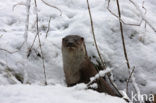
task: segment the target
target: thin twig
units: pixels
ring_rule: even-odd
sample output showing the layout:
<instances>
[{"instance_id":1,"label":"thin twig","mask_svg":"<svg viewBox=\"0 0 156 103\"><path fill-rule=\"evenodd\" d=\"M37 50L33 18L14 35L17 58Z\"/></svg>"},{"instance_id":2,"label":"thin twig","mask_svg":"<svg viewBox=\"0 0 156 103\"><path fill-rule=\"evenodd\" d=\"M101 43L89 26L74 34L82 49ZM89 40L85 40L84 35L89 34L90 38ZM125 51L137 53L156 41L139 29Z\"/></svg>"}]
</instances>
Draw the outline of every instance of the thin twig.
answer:
<instances>
[{"instance_id":1,"label":"thin twig","mask_svg":"<svg viewBox=\"0 0 156 103\"><path fill-rule=\"evenodd\" d=\"M140 19L138 23L134 24L135 23L127 23L123 20L121 19L123 18L118 18L120 17L110 10L112 9L109 8L110 2L110 0L108 0L108 3L107 8L110 13L114 16L120 20L120 22L121 22L126 25L136 26L140 26L143 20L142 18Z\"/></svg>"},{"instance_id":2,"label":"thin twig","mask_svg":"<svg viewBox=\"0 0 156 103\"><path fill-rule=\"evenodd\" d=\"M131 72L127 81L127 85L126 83L127 87L126 85L127 89L126 87L126 92L128 95L128 85L133 73L135 69L135 67L133 67L132 72Z\"/></svg>"},{"instance_id":3,"label":"thin twig","mask_svg":"<svg viewBox=\"0 0 156 103\"><path fill-rule=\"evenodd\" d=\"M114 83L110 77L108 77L108 78L110 82L111 85L112 83L112 85L116 91L118 93L119 97L124 97L122 95Z\"/></svg>"},{"instance_id":4,"label":"thin twig","mask_svg":"<svg viewBox=\"0 0 156 103\"><path fill-rule=\"evenodd\" d=\"M31 53L33 47L38 34L35 35L35 36L32 44L28 51L27 57L29 57Z\"/></svg>"},{"instance_id":5,"label":"thin twig","mask_svg":"<svg viewBox=\"0 0 156 103\"><path fill-rule=\"evenodd\" d=\"M87 82L87 87L88 87L94 82L98 79L103 77L107 74L111 72L113 69L104 69L106 70L101 70L103 73L101 76L99 72L100 72L100 71L94 76L90 78L92 78L88 84Z\"/></svg>"},{"instance_id":6,"label":"thin twig","mask_svg":"<svg viewBox=\"0 0 156 103\"><path fill-rule=\"evenodd\" d=\"M33 46L37 37L37 35L35 35L35 37L31 46L28 51L27 57L29 57L31 53L32 49ZM42 2L51 7L58 9L61 13L60 15L62 15L62 11L58 8L45 2L44 0L41 0ZM52 17L50 17L48 25L48 29L46 33L46 39L49 31L50 26L50 22ZM36 24L36 23L35 22L35 24Z\"/></svg>"},{"instance_id":7,"label":"thin twig","mask_svg":"<svg viewBox=\"0 0 156 103\"><path fill-rule=\"evenodd\" d=\"M145 12L144 15L146 15L147 11L148 10L144 7L144 3L145 3L143 0L142 7L143 8ZM146 21L145 23L145 27L144 25L146 31Z\"/></svg>"},{"instance_id":8,"label":"thin twig","mask_svg":"<svg viewBox=\"0 0 156 103\"><path fill-rule=\"evenodd\" d=\"M120 9L119 1L117 0L116 0L118 12L119 18L120 28L122 41L123 49L126 62L128 68L130 71L130 66L128 58L127 53L125 42L123 31L123 27L121 21L120 20L121 16Z\"/></svg>"},{"instance_id":9,"label":"thin twig","mask_svg":"<svg viewBox=\"0 0 156 103\"><path fill-rule=\"evenodd\" d=\"M21 5L26 6L26 3L24 2L20 2L18 3L13 5L12 10L13 12L15 8L15 7Z\"/></svg>"},{"instance_id":10,"label":"thin twig","mask_svg":"<svg viewBox=\"0 0 156 103\"><path fill-rule=\"evenodd\" d=\"M24 35L25 41L26 43L28 36L29 24L29 20L30 10L30 6L31 0L27 0L26 7L26 11L27 13L25 27L25 31Z\"/></svg>"},{"instance_id":11,"label":"thin twig","mask_svg":"<svg viewBox=\"0 0 156 103\"><path fill-rule=\"evenodd\" d=\"M102 58L97 44L96 41L94 30L94 27L92 17L90 8L89 1L87 0L88 11L89 13L90 20L92 33L95 45L98 55L102 64L102 65L103 70L107 69L106 68L105 64ZM111 79L109 79L110 81L111 84L114 88L119 94L121 97L121 94L114 84L113 83ZM109 73L107 74L108 78L110 78L109 74L108 76Z\"/></svg>"},{"instance_id":12,"label":"thin twig","mask_svg":"<svg viewBox=\"0 0 156 103\"><path fill-rule=\"evenodd\" d=\"M47 84L46 74L45 65L44 58L42 48L40 37L38 23L38 14L36 10L36 34L38 38L39 42L39 45L42 57L43 68L44 72L45 84L46 86ZM36 0L34 0L35 4L36 9L37 8L37 4Z\"/></svg>"},{"instance_id":13,"label":"thin twig","mask_svg":"<svg viewBox=\"0 0 156 103\"><path fill-rule=\"evenodd\" d=\"M25 26L24 39L26 40L24 40L19 48L20 51L21 49L27 41L29 28L29 20L30 10L30 6L31 0L27 0L27 2L26 3L22 2L19 3L13 6L13 11L14 9L17 5L24 5L26 8L26 14L27 16L26 17Z\"/></svg>"},{"instance_id":14,"label":"thin twig","mask_svg":"<svg viewBox=\"0 0 156 103\"><path fill-rule=\"evenodd\" d=\"M19 51L11 51L1 48L0 47L0 51L4 51L10 54L14 54L15 53Z\"/></svg>"},{"instance_id":15,"label":"thin twig","mask_svg":"<svg viewBox=\"0 0 156 103\"><path fill-rule=\"evenodd\" d=\"M103 60L100 52L97 44L95 35L94 31L94 27L91 13L90 8L89 1L87 0L88 11L89 13L90 20L92 33L95 45L96 49L100 59L103 66L103 69L107 69L106 68L105 64Z\"/></svg>"},{"instance_id":16,"label":"thin twig","mask_svg":"<svg viewBox=\"0 0 156 103\"><path fill-rule=\"evenodd\" d=\"M140 14L142 18L149 26L154 32L156 32L156 28L152 25L143 13L139 7L133 0L129 0L136 8L140 13Z\"/></svg>"},{"instance_id":17,"label":"thin twig","mask_svg":"<svg viewBox=\"0 0 156 103\"><path fill-rule=\"evenodd\" d=\"M47 37L50 29L50 25L51 19L53 17L50 17L48 24L48 26L46 34L46 39Z\"/></svg>"},{"instance_id":18,"label":"thin twig","mask_svg":"<svg viewBox=\"0 0 156 103\"><path fill-rule=\"evenodd\" d=\"M144 14L148 13L147 12L147 10L144 6L145 2L143 0L142 5L143 10L144 8L145 13Z\"/></svg>"},{"instance_id":19,"label":"thin twig","mask_svg":"<svg viewBox=\"0 0 156 103\"><path fill-rule=\"evenodd\" d=\"M62 16L62 10L57 7L52 5L48 3L43 0L41 0L42 2L48 6L49 6L58 10L59 12L60 10L60 16Z\"/></svg>"},{"instance_id":20,"label":"thin twig","mask_svg":"<svg viewBox=\"0 0 156 103\"><path fill-rule=\"evenodd\" d=\"M120 20L119 19L120 27L121 35L123 47L124 53L125 58L127 62L127 68L128 66L129 75L131 73L130 70L131 69L128 58L125 44L124 37L122 24ZM142 95L140 94L140 90L137 84L136 83L135 78L133 74L133 72L131 75L132 79L132 83L134 88L136 91L138 96ZM121 18L120 7L119 2L120 1L116 0L118 11L119 18ZM142 102L142 101L141 100L141 102Z\"/></svg>"},{"instance_id":21,"label":"thin twig","mask_svg":"<svg viewBox=\"0 0 156 103\"><path fill-rule=\"evenodd\" d=\"M130 66L128 58L127 53L125 42L123 31L123 27L121 22L120 19L121 18L120 7L118 0L116 0L118 10L119 18L120 28L122 41L123 46L124 54L126 61L128 69L130 69Z\"/></svg>"}]
</instances>

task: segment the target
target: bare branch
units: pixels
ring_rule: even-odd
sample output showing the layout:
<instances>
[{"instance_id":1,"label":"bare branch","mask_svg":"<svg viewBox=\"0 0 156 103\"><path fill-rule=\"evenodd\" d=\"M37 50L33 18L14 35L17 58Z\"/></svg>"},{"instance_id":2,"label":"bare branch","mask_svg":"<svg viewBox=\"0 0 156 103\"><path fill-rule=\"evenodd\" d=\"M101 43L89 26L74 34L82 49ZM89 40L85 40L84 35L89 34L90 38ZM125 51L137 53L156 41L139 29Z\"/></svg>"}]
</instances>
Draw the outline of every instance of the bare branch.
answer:
<instances>
[{"instance_id":1,"label":"bare branch","mask_svg":"<svg viewBox=\"0 0 156 103\"><path fill-rule=\"evenodd\" d=\"M130 69L130 66L127 54L127 50L126 49L124 37L123 30L122 22L120 20L121 16L120 9L119 1L117 0L116 1L118 12L119 18L120 28L122 41L123 49L126 62L128 69Z\"/></svg>"},{"instance_id":2,"label":"bare branch","mask_svg":"<svg viewBox=\"0 0 156 103\"><path fill-rule=\"evenodd\" d=\"M38 23L38 14L36 10L36 34L38 38L39 41L39 45L42 57L41 55L42 59L42 61L44 73L45 83L46 86L47 84L47 80L46 77L47 79L46 74L45 68L46 70L45 65L44 58L42 48L40 37ZM34 0L35 4L36 9L37 8L37 4L36 0Z\"/></svg>"},{"instance_id":3,"label":"bare branch","mask_svg":"<svg viewBox=\"0 0 156 103\"><path fill-rule=\"evenodd\" d=\"M31 0L27 0L26 4L25 2L21 2L13 6L13 11L14 9L17 5L24 5L26 8L26 15L25 26L24 39L25 39L19 48L19 50L22 48L27 41L29 28L29 20L30 10L30 6Z\"/></svg>"},{"instance_id":4,"label":"bare branch","mask_svg":"<svg viewBox=\"0 0 156 103\"><path fill-rule=\"evenodd\" d=\"M127 81L127 85L126 92L128 95L128 86L130 85L128 85L133 73L135 69L135 68L134 66L131 72Z\"/></svg>"},{"instance_id":5,"label":"bare branch","mask_svg":"<svg viewBox=\"0 0 156 103\"><path fill-rule=\"evenodd\" d=\"M96 39L94 31L94 27L91 13L89 2L90 1L86 0L87 2L88 9L90 20L92 33L94 41L95 46L99 57L102 64L102 67L104 71L106 68L105 64L103 60L100 52L98 46L96 42ZM111 84L119 94L121 96L122 96L119 91L113 83L111 79L110 80L109 72L107 75L109 79Z\"/></svg>"},{"instance_id":6,"label":"bare branch","mask_svg":"<svg viewBox=\"0 0 156 103\"><path fill-rule=\"evenodd\" d=\"M107 67L107 69L99 71L99 73L98 73L93 77L90 78L90 81L87 85L88 87L94 82L101 77L103 77L107 74L111 72L113 69L108 69ZM100 72L101 72L101 73L100 74ZM101 76L101 74L102 74L102 75Z\"/></svg>"},{"instance_id":7,"label":"bare branch","mask_svg":"<svg viewBox=\"0 0 156 103\"><path fill-rule=\"evenodd\" d=\"M140 13L140 14L142 18L149 26L155 33L156 31L156 29L148 20L139 7L133 0L129 0L136 8Z\"/></svg>"},{"instance_id":8,"label":"bare branch","mask_svg":"<svg viewBox=\"0 0 156 103\"><path fill-rule=\"evenodd\" d=\"M15 53L19 51L11 51L1 48L0 47L0 51L4 51L10 54L14 54Z\"/></svg>"},{"instance_id":9,"label":"bare branch","mask_svg":"<svg viewBox=\"0 0 156 103\"><path fill-rule=\"evenodd\" d=\"M143 8L145 12L144 15L146 15L147 11L147 10L144 6L144 2L143 0L142 7ZM146 21L145 23L145 26L144 26L146 30Z\"/></svg>"},{"instance_id":10,"label":"bare branch","mask_svg":"<svg viewBox=\"0 0 156 103\"><path fill-rule=\"evenodd\" d=\"M51 19L53 17L50 17L48 24L48 26L46 34L46 39L47 37L49 32Z\"/></svg>"},{"instance_id":11,"label":"bare branch","mask_svg":"<svg viewBox=\"0 0 156 103\"><path fill-rule=\"evenodd\" d=\"M43 0L41 0L42 2L48 6L49 6L56 9L60 12L60 16L62 16L62 10L57 7L52 5L48 3Z\"/></svg>"},{"instance_id":12,"label":"bare branch","mask_svg":"<svg viewBox=\"0 0 156 103\"><path fill-rule=\"evenodd\" d=\"M18 3L13 5L12 9L14 12L15 7L21 5L26 6L26 3L24 2L20 2Z\"/></svg>"},{"instance_id":13,"label":"bare branch","mask_svg":"<svg viewBox=\"0 0 156 103\"><path fill-rule=\"evenodd\" d=\"M106 69L105 64L103 60L100 52L97 44L95 35L94 31L94 27L91 13L89 4L88 0L87 1L88 10L89 14L90 20L92 33L94 41L95 46L99 57L103 66L103 69Z\"/></svg>"},{"instance_id":14,"label":"bare branch","mask_svg":"<svg viewBox=\"0 0 156 103\"><path fill-rule=\"evenodd\" d=\"M127 64L128 69L130 69L130 66L128 58L127 53L125 42L123 31L123 28L121 20L120 22L121 15L120 10L120 6L118 0L116 0L118 10L119 18L120 28L122 41L124 54Z\"/></svg>"},{"instance_id":15,"label":"bare branch","mask_svg":"<svg viewBox=\"0 0 156 103\"><path fill-rule=\"evenodd\" d=\"M120 27L121 35L123 47L124 53L125 58L127 62L127 65L129 73L130 74L131 74L132 80L132 82L133 86L136 91L138 96L142 95L140 94L140 90L135 80L135 78L132 72L132 75L130 71L130 69L131 69L128 58L127 53L127 52L124 39L123 28L122 23L119 19ZM120 1L116 0L118 11L119 18L121 18L120 7L119 2Z\"/></svg>"},{"instance_id":16,"label":"bare branch","mask_svg":"<svg viewBox=\"0 0 156 103\"><path fill-rule=\"evenodd\" d=\"M147 10L144 6L144 2L145 3L143 0L142 5L143 10L144 8L145 13L144 13L146 16Z\"/></svg>"},{"instance_id":17,"label":"bare branch","mask_svg":"<svg viewBox=\"0 0 156 103\"><path fill-rule=\"evenodd\" d=\"M135 24L133 23L126 23L125 21L118 17L120 16L116 15L114 12L113 13L109 7L110 4L110 0L108 0L108 3L107 8L110 13L114 16L120 20L120 22L121 22L126 25L136 26L140 26L142 22L142 20L144 19L140 18L139 22Z\"/></svg>"},{"instance_id":18,"label":"bare branch","mask_svg":"<svg viewBox=\"0 0 156 103\"><path fill-rule=\"evenodd\" d=\"M27 6L26 10L27 16L26 15L26 19L25 23L26 21L25 26L25 30L24 37L26 42L28 37L29 23L29 18L30 10L30 6L31 0L27 0L26 6Z\"/></svg>"}]
</instances>

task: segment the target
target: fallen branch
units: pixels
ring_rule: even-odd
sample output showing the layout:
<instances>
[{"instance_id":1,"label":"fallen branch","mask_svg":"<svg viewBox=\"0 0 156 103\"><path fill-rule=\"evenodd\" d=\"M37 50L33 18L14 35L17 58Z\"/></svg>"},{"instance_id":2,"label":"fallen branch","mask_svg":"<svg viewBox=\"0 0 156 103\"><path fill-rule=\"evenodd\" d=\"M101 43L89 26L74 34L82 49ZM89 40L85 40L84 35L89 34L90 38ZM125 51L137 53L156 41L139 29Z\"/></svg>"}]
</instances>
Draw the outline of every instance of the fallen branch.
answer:
<instances>
[{"instance_id":1,"label":"fallen branch","mask_svg":"<svg viewBox=\"0 0 156 103\"><path fill-rule=\"evenodd\" d=\"M99 71L95 76L90 78L90 81L87 85L88 87L94 82L101 77L103 77L107 74L111 72L113 69L107 68L107 69Z\"/></svg>"}]
</instances>

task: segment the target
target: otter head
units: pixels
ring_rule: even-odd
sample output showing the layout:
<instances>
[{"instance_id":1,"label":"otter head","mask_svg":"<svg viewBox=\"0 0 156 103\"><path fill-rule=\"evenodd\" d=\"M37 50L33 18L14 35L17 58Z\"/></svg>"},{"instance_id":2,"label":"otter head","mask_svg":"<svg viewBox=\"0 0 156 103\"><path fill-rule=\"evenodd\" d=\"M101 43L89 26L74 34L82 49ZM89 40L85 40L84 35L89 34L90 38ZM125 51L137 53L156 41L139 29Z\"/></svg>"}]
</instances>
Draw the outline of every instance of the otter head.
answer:
<instances>
[{"instance_id":1,"label":"otter head","mask_svg":"<svg viewBox=\"0 0 156 103\"><path fill-rule=\"evenodd\" d=\"M67 60L67 58L69 59L72 58L70 59L79 58L84 58L86 55L86 50L84 42L84 38L80 36L76 35L69 35L65 37L62 39L62 51L63 57L64 55Z\"/></svg>"},{"instance_id":2,"label":"otter head","mask_svg":"<svg viewBox=\"0 0 156 103\"><path fill-rule=\"evenodd\" d=\"M84 42L84 38L77 35L69 35L67 36L62 39L62 43L63 47L69 50L70 51L76 50L76 49L80 48L80 47L83 43Z\"/></svg>"}]
</instances>

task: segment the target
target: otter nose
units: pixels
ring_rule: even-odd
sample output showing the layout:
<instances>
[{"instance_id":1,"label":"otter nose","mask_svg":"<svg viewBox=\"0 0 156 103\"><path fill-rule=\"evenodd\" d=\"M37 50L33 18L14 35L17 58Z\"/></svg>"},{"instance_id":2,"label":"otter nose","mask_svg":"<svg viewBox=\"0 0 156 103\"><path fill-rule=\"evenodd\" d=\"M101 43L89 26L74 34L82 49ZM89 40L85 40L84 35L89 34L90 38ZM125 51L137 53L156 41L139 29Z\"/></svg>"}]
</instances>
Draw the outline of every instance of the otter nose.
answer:
<instances>
[{"instance_id":1,"label":"otter nose","mask_svg":"<svg viewBox=\"0 0 156 103\"><path fill-rule=\"evenodd\" d=\"M72 42L68 42L67 45L67 47L74 47L74 43Z\"/></svg>"}]
</instances>

